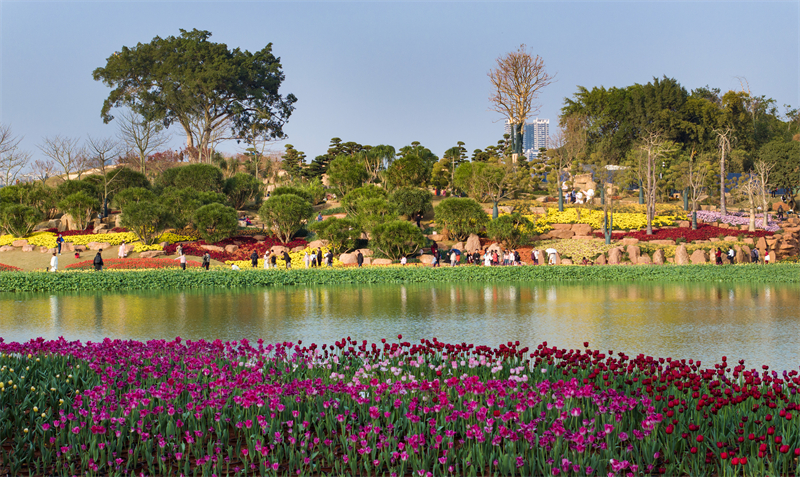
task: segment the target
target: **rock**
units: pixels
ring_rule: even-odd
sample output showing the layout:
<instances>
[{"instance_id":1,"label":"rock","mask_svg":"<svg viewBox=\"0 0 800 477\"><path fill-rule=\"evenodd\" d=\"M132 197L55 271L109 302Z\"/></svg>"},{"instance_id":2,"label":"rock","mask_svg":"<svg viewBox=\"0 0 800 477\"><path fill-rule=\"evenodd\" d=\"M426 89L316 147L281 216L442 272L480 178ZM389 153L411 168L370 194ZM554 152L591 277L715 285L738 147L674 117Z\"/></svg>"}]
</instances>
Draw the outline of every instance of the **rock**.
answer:
<instances>
[{"instance_id":1,"label":"rock","mask_svg":"<svg viewBox=\"0 0 800 477\"><path fill-rule=\"evenodd\" d=\"M592 240L593 238L592 236L588 235L576 235L571 238L574 240Z\"/></svg>"},{"instance_id":2,"label":"rock","mask_svg":"<svg viewBox=\"0 0 800 477\"><path fill-rule=\"evenodd\" d=\"M552 229L555 230L571 230L573 226L573 224L551 224Z\"/></svg>"},{"instance_id":3,"label":"rock","mask_svg":"<svg viewBox=\"0 0 800 477\"><path fill-rule=\"evenodd\" d=\"M231 254L235 253L239 248L239 246L234 244L230 244L232 245L226 245L224 248L225 252ZM281 247L281 248L286 249L285 247ZM274 246L273 249L275 248Z\"/></svg>"},{"instance_id":4,"label":"rock","mask_svg":"<svg viewBox=\"0 0 800 477\"><path fill-rule=\"evenodd\" d=\"M34 245L30 244L25 244L27 245L22 246L22 251L25 252L33 252L34 250Z\"/></svg>"},{"instance_id":5,"label":"rock","mask_svg":"<svg viewBox=\"0 0 800 477\"><path fill-rule=\"evenodd\" d=\"M784 212L784 213L789 210L790 210L790 207L786 204L782 202L774 202L776 203L772 203L772 211L773 211L777 212L780 207Z\"/></svg>"},{"instance_id":6,"label":"rock","mask_svg":"<svg viewBox=\"0 0 800 477\"><path fill-rule=\"evenodd\" d=\"M551 231L548 235L553 238L564 239L569 239L575 235L575 234L576 233L571 230L565 230L561 229L563 230L555 230Z\"/></svg>"},{"instance_id":7,"label":"rock","mask_svg":"<svg viewBox=\"0 0 800 477\"><path fill-rule=\"evenodd\" d=\"M763 257L767 248L767 244L765 239L764 237L760 237L757 242L755 248L759 249L759 257Z\"/></svg>"},{"instance_id":8,"label":"rock","mask_svg":"<svg viewBox=\"0 0 800 477\"><path fill-rule=\"evenodd\" d=\"M48 247L44 246L40 246L39 249L40 253L47 253L51 250Z\"/></svg>"},{"instance_id":9,"label":"rock","mask_svg":"<svg viewBox=\"0 0 800 477\"><path fill-rule=\"evenodd\" d=\"M208 251L223 252L226 250L223 247L211 245L202 245L201 248Z\"/></svg>"},{"instance_id":10,"label":"rock","mask_svg":"<svg viewBox=\"0 0 800 477\"><path fill-rule=\"evenodd\" d=\"M151 251L146 251L139 253L139 257L142 258L152 258L160 256L166 256L166 252L163 250L149 250Z\"/></svg>"},{"instance_id":11,"label":"rock","mask_svg":"<svg viewBox=\"0 0 800 477\"><path fill-rule=\"evenodd\" d=\"M52 219L48 221L47 222L47 227L45 228L52 228L59 229L59 228L61 224L61 220L59 219Z\"/></svg>"},{"instance_id":12,"label":"rock","mask_svg":"<svg viewBox=\"0 0 800 477\"><path fill-rule=\"evenodd\" d=\"M382 266L390 265L393 263L391 259L374 259L371 261L371 265L375 265Z\"/></svg>"},{"instance_id":13,"label":"rock","mask_svg":"<svg viewBox=\"0 0 800 477\"><path fill-rule=\"evenodd\" d=\"M621 260L621 249L618 247L614 247L616 248L613 248L609 251L608 262L609 265L619 265Z\"/></svg>"},{"instance_id":14,"label":"rock","mask_svg":"<svg viewBox=\"0 0 800 477\"><path fill-rule=\"evenodd\" d=\"M497 251L498 255L502 253L504 251L499 243L492 243L487 249L488 253L489 252Z\"/></svg>"},{"instance_id":15,"label":"rock","mask_svg":"<svg viewBox=\"0 0 800 477\"><path fill-rule=\"evenodd\" d=\"M306 245L310 248L314 249L327 247L330 241L326 240L315 240Z\"/></svg>"},{"instance_id":16,"label":"rock","mask_svg":"<svg viewBox=\"0 0 800 477\"><path fill-rule=\"evenodd\" d=\"M67 251L71 252L75 251L75 244L71 242L64 242L62 245L62 251Z\"/></svg>"},{"instance_id":17,"label":"rock","mask_svg":"<svg viewBox=\"0 0 800 477\"><path fill-rule=\"evenodd\" d=\"M653 240L648 242L649 244L658 245L665 245L669 246L671 245L675 245L675 244L674 240Z\"/></svg>"},{"instance_id":18,"label":"rock","mask_svg":"<svg viewBox=\"0 0 800 477\"><path fill-rule=\"evenodd\" d=\"M122 227L121 221L122 219L122 215L121 213L113 216L114 218L114 227Z\"/></svg>"},{"instance_id":19,"label":"rock","mask_svg":"<svg viewBox=\"0 0 800 477\"><path fill-rule=\"evenodd\" d=\"M573 224L571 231L575 232L576 236L590 236L592 233L592 229L591 225L587 224Z\"/></svg>"},{"instance_id":20,"label":"rock","mask_svg":"<svg viewBox=\"0 0 800 477\"><path fill-rule=\"evenodd\" d=\"M78 244L74 245L74 251L79 252L85 252L87 249L88 248L84 245L76 245Z\"/></svg>"},{"instance_id":21,"label":"rock","mask_svg":"<svg viewBox=\"0 0 800 477\"><path fill-rule=\"evenodd\" d=\"M371 249L367 249L366 248L362 249L359 249L364 257L371 257L375 254L374 253Z\"/></svg>"},{"instance_id":22,"label":"rock","mask_svg":"<svg viewBox=\"0 0 800 477\"><path fill-rule=\"evenodd\" d=\"M108 233L108 228L106 224L100 224L100 225L96 227L93 229L93 233L96 234Z\"/></svg>"},{"instance_id":23,"label":"rock","mask_svg":"<svg viewBox=\"0 0 800 477\"><path fill-rule=\"evenodd\" d=\"M754 244L754 241L752 237L747 237L743 239L742 242L748 244Z\"/></svg>"},{"instance_id":24,"label":"rock","mask_svg":"<svg viewBox=\"0 0 800 477\"><path fill-rule=\"evenodd\" d=\"M26 245L28 245L28 241L24 239L20 239L18 240L14 240L11 245L14 247L22 247Z\"/></svg>"},{"instance_id":25,"label":"rock","mask_svg":"<svg viewBox=\"0 0 800 477\"><path fill-rule=\"evenodd\" d=\"M639 240L635 238L625 238L620 241L621 246L625 246L634 245L640 242L639 241Z\"/></svg>"},{"instance_id":26,"label":"rock","mask_svg":"<svg viewBox=\"0 0 800 477\"><path fill-rule=\"evenodd\" d=\"M667 258L667 263L672 264L676 263L675 262L675 258L674 257L671 257Z\"/></svg>"},{"instance_id":27,"label":"rock","mask_svg":"<svg viewBox=\"0 0 800 477\"><path fill-rule=\"evenodd\" d=\"M561 265L562 261L558 252L552 254L554 257L554 264L557 265ZM548 255L548 263L550 263L550 258Z\"/></svg>"},{"instance_id":28,"label":"rock","mask_svg":"<svg viewBox=\"0 0 800 477\"><path fill-rule=\"evenodd\" d=\"M344 253L340 255L339 259L342 263L346 265L355 264L357 263L356 253Z\"/></svg>"},{"instance_id":29,"label":"rock","mask_svg":"<svg viewBox=\"0 0 800 477\"><path fill-rule=\"evenodd\" d=\"M299 252L304 250L307 248L304 246L298 246L291 249L291 252Z\"/></svg>"},{"instance_id":30,"label":"rock","mask_svg":"<svg viewBox=\"0 0 800 477\"><path fill-rule=\"evenodd\" d=\"M108 243L104 242L89 242L86 246L87 249L92 250L105 250L110 248L112 246Z\"/></svg>"},{"instance_id":31,"label":"rock","mask_svg":"<svg viewBox=\"0 0 800 477\"><path fill-rule=\"evenodd\" d=\"M562 265L573 265L573 261L570 259L564 259L559 263Z\"/></svg>"},{"instance_id":32,"label":"rock","mask_svg":"<svg viewBox=\"0 0 800 477\"><path fill-rule=\"evenodd\" d=\"M679 228L690 228L691 226L691 222L689 221L678 221L677 224Z\"/></svg>"},{"instance_id":33,"label":"rock","mask_svg":"<svg viewBox=\"0 0 800 477\"><path fill-rule=\"evenodd\" d=\"M709 240L711 243L715 243L720 242L720 239L715 237L711 237L713 238L709 238Z\"/></svg>"},{"instance_id":34,"label":"rock","mask_svg":"<svg viewBox=\"0 0 800 477\"><path fill-rule=\"evenodd\" d=\"M677 247L674 259L674 263L678 265L686 265L690 263L690 260L685 244L682 244Z\"/></svg>"},{"instance_id":35,"label":"rock","mask_svg":"<svg viewBox=\"0 0 800 477\"><path fill-rule=\"evenodd\" d=\"M638 246L634 245L628 245L626 250L630 261L631 261L631 263L635 264L639 263L640 252L640 248Z\"/></svg>"},{"instance_id":36,"label":"rock","mask_svg":"<svg viewBox=\"0 0 800 477\"><path fill-rule=\"evenodd\" d=\"M725 223L721 223L719 226L719 228L726 229L731 228L730 224Z\"/></svg>"},{"instance_id":37,"label":"rock","mask_svg":"<svg viewBox=\"0 0 800 477\"><path fill-rule=\"evenodd\" d=\"M272 254L276 254L282 255L284 251L289 252L288 248L284 246L276 246L278 245L271 247L270 250ZM229 246L225 246L226 251L227 253Z\"/></svg>"},{"instance_id":38,"label":"rock","mask_svg":"<svg viewBox=\"0 0 800 477\"><path fill-rule=\"evenodd\" d=\"M259 242L263 242L266 238L266 236L264 235L255 235L254 234L253 239Z\"/></svg>"},{"instance_id":39,"label":"rock","mask_svg":"<svg viewBox=\"0 0 800 477\"><path fill-rule=\"evenodd\" d=\"M727 242L730 241L734 242L738 241L738 238L735 236L725 236L723 240Z\"/></svg>"},{"instance_id":40,"label":"rock","mask_svg":"<svg viewBox=\"0 0 800 477\"><path fill-rule=\"evenodd\" d=\"M435 242L439 242L445 240L445 236L440 234L432 234L427 236L429 239Z\"/></svg>"},{"instance_id":41,"label":"rock","mask_svg":"<svg viewBox=\"0 0 800 477\"><path fill-rule=\"evenodd\" d=\"M743 250L740 246L736 245L735 247L734 245L735 254L734 263L738 264L747 263L749 262L749 253L745 254Z\"/></svg>"},{"instance_id":42,"label":"rock","mask_svg":"<svg viewBox=\"0 0 800 477\"><path fill-rule=\"evenodd\" d=\"M159 245L161 246L162 250L169 246L170 244L167 242L161 242Z\"/></svg>"},{"instance_id":43,"label":"rock","mask_svg":"<svg viewBox=\"0 0 800 477\"><path fill-rule=\"evenodd\" d=\"M76 230L78 228L74 219L70 214L63 214L61 218L61 227L59 227L59 231L69 230ZM63 230L62 229L63 226Z\"/></svg>"},{"instance_id":44,"label":"rock","mask_svg":"<svg viewBox=\"0 0 800 477\"><path fill-rule=\"evenodd\" d=\"M419 262L426 265L430 265L432 263L433 257L432 255L420 255L419 258Z\"/></svg>"},{"instance_id":45,"label":"rock","mask_svg":"<svg viewBox=\"0 0 800 477\"><path fill-rule=\"evenodd\" d=\"M663 250L659 249L654 252L653 257L652 263L655 265L663 265L665 262L665 254Z\"/></svg>"},{"instance_id":46,"label":"rock","mask_svg":"<svg viewBox=\"0 0 800 477\"><path fill-rule=\"evenodd\" d=\"M365 265L369 265L373 264L372 261L373 259L370 257L364 257L364 261L363 264Z\"/></svg>"},{"instance_id":47,"label":"rock","mask_svg":"<svg viewBox=\"0 0 800 477\"><path fill-rule=\"evenodd\" d=\"M703 264L707 263L706 255L704 251L699 249L693 252L690 258L690 262L693 264Z\"/></svg>"},{"instance_id":48,"label":"rock","mask_svg":"<svg viewBox=\"0 0 800 477\"><path fill-rule=\"evenodd\" d=\"M465 247L465 252L472 253L476 251L480 251L481 247L480 238L475 234L470 234L467 240Z\"/></svg>"},{"instance_id":49,"label":"rock","mask_svg":"<svg viewBox=\"0 0 800 477\"><path fill-rule=\"evenodd\" d=\"M451 247L458 250L459 250L463 252L465 251L463 242L457 242Z\"/></svg>"},{"instance_id":50,"label":"rock","mask_svg":"<svg viewBox=\"0 0 800 477\"><path fill-rule=\"evenodd\" d=\"M635 262L640 265L650 265L653 263L648 255L645 254L638 257L638 260Z\"/></svg>"},{"instance_id":51,"label":"rock","mask_svg":"<svg viewBox=\"0 0 800 477\"><path fill-rule=\"evenodd\" d=\"M600 254L597 258L594 263L597 265L606 265L607 263L606 257L605 254Z\"/></svg>"}]
</instances>

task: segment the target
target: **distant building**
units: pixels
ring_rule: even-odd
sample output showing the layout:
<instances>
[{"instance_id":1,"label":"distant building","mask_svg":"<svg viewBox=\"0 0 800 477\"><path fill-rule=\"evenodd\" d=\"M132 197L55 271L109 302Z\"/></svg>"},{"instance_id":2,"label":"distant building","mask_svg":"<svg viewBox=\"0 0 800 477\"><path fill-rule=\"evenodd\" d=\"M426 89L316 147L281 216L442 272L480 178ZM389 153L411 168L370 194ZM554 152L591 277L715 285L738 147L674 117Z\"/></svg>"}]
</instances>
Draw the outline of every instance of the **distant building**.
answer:
<instances>
[{"instance_id":1,"label":"distant building","mask_svg":"<svg viewBox=\"0 0 800 477\"><path fill-rule=\"evenodd\" d=\"M526 122L523 129L523 151L528 161L538 157L540 148L548 148L549 128L549 119L543 119L535 118L530 122ZM511 125L507 120L504 125L504 133L511 135Z\"/></svg>"}]
</instances>

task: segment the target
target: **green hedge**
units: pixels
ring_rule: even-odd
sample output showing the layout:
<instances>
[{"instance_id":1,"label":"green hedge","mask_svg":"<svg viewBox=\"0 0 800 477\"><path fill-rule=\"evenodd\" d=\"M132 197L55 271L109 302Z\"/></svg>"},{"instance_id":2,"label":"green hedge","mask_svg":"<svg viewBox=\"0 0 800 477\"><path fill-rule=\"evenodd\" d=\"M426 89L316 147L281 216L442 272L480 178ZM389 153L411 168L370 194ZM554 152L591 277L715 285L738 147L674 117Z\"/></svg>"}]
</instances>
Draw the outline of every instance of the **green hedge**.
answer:
<instances>
[{"instance_id":1,"label":"green hedge","mask_svg":"<svg viewBox=\"0 0 800 477\"><path fill-rule=\"evenodd\" d=\"M228 288L344 284L483 282L520 282L531 281L554 282L577 281L648 282L727 282L800 283L800 264L774 264L769 266L752 265L718 266L714 265L610 266L553 266L487 267L469 266L433 268L429 267L372 267L362 268L295 270L213 270L208 272L200 270L164 270L87 272L83 271L50 273L44 272L0 272L0 292L108 291L209 288Z\"/></svg>"}]
</instances>

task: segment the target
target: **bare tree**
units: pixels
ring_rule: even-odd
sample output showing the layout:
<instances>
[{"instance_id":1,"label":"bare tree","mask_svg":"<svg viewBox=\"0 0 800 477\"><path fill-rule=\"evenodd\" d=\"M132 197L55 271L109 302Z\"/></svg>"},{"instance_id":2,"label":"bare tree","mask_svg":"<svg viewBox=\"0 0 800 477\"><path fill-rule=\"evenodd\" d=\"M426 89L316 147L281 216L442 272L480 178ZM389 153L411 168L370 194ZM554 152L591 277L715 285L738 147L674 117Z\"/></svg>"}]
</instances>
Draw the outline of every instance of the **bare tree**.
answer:
<instances>
[{"instance_id":1,"label":"bare tree","mask_svg":"<svg viewBox=\"0 0 800 477\"><path fill-rule=\"evenodd\" d=\"M497 67L489 71L488 75L493 87L493 91L489 98L491 105L490 109L503 115L511 123L514 142L513 153L522 154L522 127L529 116L540 109L540 105L536 102L541 89L552 83L555 78L546 72L543 59L537 55L532 55L523 43L516 51L508 53L496 59Z\"/></svg>"},{"instance_id":2,"label":"bare tree","mask_svg":"<svg viewBox=\"0 0 800 477\"><path fill-rule=\"evenodd\" d=\"M763 224L765 229L769 222L769 208L768 200L769 188L773 186L770 183L770 176L771 170L775 167L775 163L768 163L762 159L759 160L754 163L754 170L759 179L761 184L761 188L759 191L759 195L763 210Z\"/></svg>"},{"instance_id":3,"label":"bare tree","mask_svg":"<svg viewBox=\"0 0 800 477\"><path fill-rule=\"evenodd\" d=\"M748 203L749 211L749 220L748 231L755 232L756 206L758 199L758 192L762 185L757 175L750 173L748 174L743 174L739 179L737 187L734 189L735 193Z\"/></svg>"},{"instance_id":4,"label":"bare tree","mask_svg":"<svg viewBox=\"0 0 800 477\"><path fill-rule=\"evenodd\" d=\"M725 161L726 153L730 152L731 148L731 142L733 133L733 129L729 127L720 129L716 129L713 131L717 134L718 142L718 148L720 152L720 210L722 215L727 215L725 192L726 173L725 172Z\"/></svg>"},{"instance_id":5,"label":"bare tree","mask_svg":"<svg viewBox=\"0 0 800 477\"><path fill-rule=\"evenodd\" d=\"M232 126L232 119L228 116L223 116L212 118L205 114L189 115L189 127L185 129L187 137L192 140L187 140L187 151L189 152L192 162L211 163L212 157L219 143L226 140L237 139L229 134Z\"/></svg>"},{"instance_id":6,"label":"bare tree","mask_svg":"<svg viewBox=\"0 0 800 477\"><path fill-rule=\"evenodd\" d=\"M120 114L118 138L123 142L128 150L133 152L138 159L138 168L141 173L147 174L147 162L148 156L160 148L166 145L171 139L164 129L163 125L155 121L149 121L130 110Z\"/></svg>"},{"instance_id":7,"label":"bare tree","mask_svg":"<svg viewBox=\"0 0 800 477\"><path fill-rule=\"evenodd\" d=\"M7 125L0 124L0 181L5 185L10 185L14 183L30 160L31 155L28 152L19 150L19 144L22 138L13 135L11 127Z\"/></svg>"},{"instance_id":8,"label":"bare tree","mask_svg":"<svg viewBox=\"0 0 800 477\"><path fill-rule=\"evenodd\" d=\"M64 179L69 181L71 174L76 173L79 180L87 164L87 156L84 148L79 145L79 139L64 137L58 135L51 138L47 137L43 139L43 144L39 145L39 149L64 171Z\"/></svg>"},{"instance_id":9,"label":"bare tree","mask_svg":"<svg viewBox=\"0 0 800 477\"><path fill-rule=\"evenodd\" d=\"M32 166L32 174L34 178L41 181L44 186L48 178L50 178L54 174L55 170L55 165L53 161L47 160L46 161L40 160L35 160Z\"/></svg>"},{"instance_id":10,"label":"bare tree","mask_svg":"<svg viewBox=\"0 0 800 477\"><path fill-rule=\"evenodd\" d=\"M697 152L693 150L689 159L688 172L686 179L686 184L689 189L689 198L692 204L692 229L697 230L697 217L698 203L704 190L704 186L709 172L707 164L697 164L695 158Z\"/></svg>"},{"instance_id":11,"label":"bare tree","mask_svg":"<svg viewBox=\"0 0 800 477\"><path fill-rule=\"evenodd\" d=\"M89 155L89 166L100 173L103 189L103 217L108 216L108 195L114 191L113 183L123 177L118 174L109 177L109 173L113 162L119 158L121 148L119 142L111 138L104 138L100 139L89 137L87 143L87 148Z\"/></svg>"},{"instance_id":12,"label":"bare tree","mask_svg":"<svg viewBox=\"0 0 800 477\"><path fill-rule=\"evenodd\" d=\"M665 159L674 153L677 149L674 144L670 141L665 140L660 132L650 131L643 139L643 141L639 148L638 161L636 172L645 197L647 225L647 235L652 235L652 221L655 216L655 206L657 197L658 183L658 172L660 163Z\"/></svg>"}]
</instances>

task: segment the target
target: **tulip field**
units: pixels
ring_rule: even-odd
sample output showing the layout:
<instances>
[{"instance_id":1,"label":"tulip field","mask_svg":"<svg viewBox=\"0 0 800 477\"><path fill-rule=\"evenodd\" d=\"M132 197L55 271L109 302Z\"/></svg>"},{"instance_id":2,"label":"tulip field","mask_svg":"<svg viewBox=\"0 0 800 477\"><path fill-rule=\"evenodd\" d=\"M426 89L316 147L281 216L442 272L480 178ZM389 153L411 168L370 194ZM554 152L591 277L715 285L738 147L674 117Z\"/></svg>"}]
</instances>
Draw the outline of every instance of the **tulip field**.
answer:
<instances>
[{"instance_id":1,"label":"tulip field","mask_svg":"<svg viewBox=\"0 0 800 477\"><path fill-rule=\"evenodd\" d=\"M293 475L434 476L438 475L579 476L687 475L700 476L798 475L800 432L798 425L798 370L748 369L744 363L721 362L710 365L688 359L659 358L590 349L559 349L543 343L531 350L513 341L495 348L470 344L446 344L433 339L413 344L399 339L372 344L345 338L331 346L288 342L273 344L238 342L105 340L101 343L35 340L25 343L0 343L0 475L81 475L218 476Z\"/></svg>"}]
</instances>

